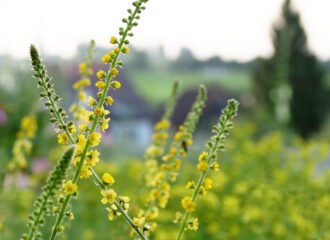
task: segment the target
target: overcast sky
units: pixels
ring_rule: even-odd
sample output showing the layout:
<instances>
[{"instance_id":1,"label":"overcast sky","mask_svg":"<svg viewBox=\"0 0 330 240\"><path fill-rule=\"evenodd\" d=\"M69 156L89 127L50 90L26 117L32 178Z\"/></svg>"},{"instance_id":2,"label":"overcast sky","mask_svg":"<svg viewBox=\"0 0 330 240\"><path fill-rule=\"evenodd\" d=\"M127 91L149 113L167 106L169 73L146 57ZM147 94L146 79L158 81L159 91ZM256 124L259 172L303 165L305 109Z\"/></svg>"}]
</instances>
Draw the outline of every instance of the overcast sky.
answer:
<instances>
[{"instance_id":1,"label":"overcast sky","mask_svg":"<svg viewBox=\"0 0 330 240\"><path fill-rule=\"evenodd\" d=\"M147 5L147 9L143 14L139 26L135 30L134 45L141 48L154 48L162 44L167 55L175 57L183 46L191 48L194 54L201 58L206 58L217 54L227 59L248 60L260 55L265 56L269 55L272 50L270 35L272 25L278 18L281 5L284 0L150 0ZM75 52L78 44L94 38L98 46L107 46L109 38L112 34L117 34L121 21L132 1L128 0L58 0L54 1L44 0L0 0L0 54L8 53L16 57L26 57L28 53L28 47L31 42L35 44L45 52L52 55L56 54L66 57L72 56ZM293 0L294 4L301 14L309 39L309 47L322 59L330 59L330 0Z\"/></svg>"}]
</instances>

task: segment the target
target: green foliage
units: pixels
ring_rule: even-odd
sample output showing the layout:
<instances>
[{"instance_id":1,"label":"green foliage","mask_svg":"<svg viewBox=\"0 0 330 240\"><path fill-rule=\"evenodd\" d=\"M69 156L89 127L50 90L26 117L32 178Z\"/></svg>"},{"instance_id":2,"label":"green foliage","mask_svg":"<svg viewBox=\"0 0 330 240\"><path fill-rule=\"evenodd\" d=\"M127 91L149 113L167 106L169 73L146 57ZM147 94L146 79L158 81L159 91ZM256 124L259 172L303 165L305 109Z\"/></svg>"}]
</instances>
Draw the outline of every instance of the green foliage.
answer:
<instances>
[{"instance_id":1,"label":"green foliage","mask_svg":"<svg viewBox=\"0 0 330 240\"><path fill-rule=\"evenodd\" d=\"M282 23L274 29L273 43L274 47L274 55L269 59L264 59L259 61L259 67L255 73L255 81L256 91L260 101L264 103L279 120L290 123L295 130L302 136L306 138L319 129L324 121L328 111L327 104L328 99L324 76L324 70L314 55L307 50L307 37L301 25L299 14L292 10L291 1L287 0L283 5L282 14Z\"/></svg>"},{"instance_id":2,"label":"green foliage","mask_svg":"<svg viewBox=\"0 0 330 240\"><path fill-rule=\"evenodd\" d=\"M29 229L28 233L24 233L21 238L25 240L39 239L43 239L39 228L43 226L45 222L45 217L51 214L55 199L55 194L58 192L62 185L63 180L65 179L68 168L74 155L75 147L70 147L64 154L52 171L49 176L45 185L42 189L40 196L36 200L34 204L34 208L33 212L29 217L27 226Z\"/></svg>"}]
</instances>

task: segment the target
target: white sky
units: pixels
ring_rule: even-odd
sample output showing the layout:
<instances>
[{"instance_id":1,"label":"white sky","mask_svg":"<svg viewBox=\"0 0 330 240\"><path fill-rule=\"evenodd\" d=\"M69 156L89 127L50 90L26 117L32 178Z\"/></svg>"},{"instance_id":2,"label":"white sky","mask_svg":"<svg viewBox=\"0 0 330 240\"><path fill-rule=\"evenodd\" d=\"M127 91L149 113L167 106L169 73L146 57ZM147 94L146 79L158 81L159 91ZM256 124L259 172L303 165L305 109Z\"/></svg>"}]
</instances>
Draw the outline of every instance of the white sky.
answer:
<instances>
[{"instance_id":1,"label":"white sky","mask_svg":"<svg viewBox=\"0 0 330 240\"><path fill-rule=\"evenodd\" d=\"M139 26L135 30L134 45L141 48L153 48L163 44L166 54L173 57L177 55L182 46L190 47L195 55L202 58L218 55L228 59L248 60L260 55L267 56L272 52L272 46L270 38L271 26L278 17L283 0L150 0L147 5L147 9L143 14ZM45 52L52 55L57 54L66 57L72 56L75 52L78 44L86 42L93 38L98 46L107 46L110 35L117 34L123 16L126 16L126 9L131 5L131 0L58 0L54 1L46 0L0 0L0 54L8 53L16 57L27 57L29 44L34 43ZM330 0L292 0L300 12L309 38L309 47L322 59L330 59Z\"/></svg>"}]
</instances>

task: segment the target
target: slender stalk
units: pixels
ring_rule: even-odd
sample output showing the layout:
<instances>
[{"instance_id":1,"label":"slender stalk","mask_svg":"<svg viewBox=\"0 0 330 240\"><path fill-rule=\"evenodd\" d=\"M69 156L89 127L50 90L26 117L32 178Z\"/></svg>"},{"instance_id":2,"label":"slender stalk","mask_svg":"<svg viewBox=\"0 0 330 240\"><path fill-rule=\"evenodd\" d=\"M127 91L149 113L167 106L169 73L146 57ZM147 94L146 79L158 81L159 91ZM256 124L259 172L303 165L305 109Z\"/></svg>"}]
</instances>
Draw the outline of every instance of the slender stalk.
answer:
<instances>
[{"instance_id":1,"label":"slender stalk","mask_svg":"<svg viewBox=\"0 0 330 240\"><path fill-rule=\"evenodd\" d=\"M72 182L76 184L78 182L80 173L84 163L90 144L89 136L94 132L97 126L99 119L99 115L96 115L92 122L92 126L89 132L85 146L79 162L74 175ZM117 66L117 61L120 53L115 55L107 74L106 81L105 79L106 84L105 88L102 93L97 107L102 107L105 101L105 99L110 88L112 77L110 71ZM55 240L60 226L64 217L65 212L72 195L67 195L62 205L61 209L51 233L50 240ZM140 10L139 4L137 5L131 17L123 34L120 42L117 48L121 49L125 42L128 33L135 17ZM133 228L136 232L143 240L147 240L143 233L137 227L132 220L123 209L119 205L117 201L118 208L121 212L123 216L126 220ZM92 172L93 177L101 182L102 182L94 170ZM65 131L68 136L71 134L67 131ZM70 141L73 141L72 137L69 137ZM102 183L103 188L101 189L105 189Z\"/></svg>"}]
</instances>

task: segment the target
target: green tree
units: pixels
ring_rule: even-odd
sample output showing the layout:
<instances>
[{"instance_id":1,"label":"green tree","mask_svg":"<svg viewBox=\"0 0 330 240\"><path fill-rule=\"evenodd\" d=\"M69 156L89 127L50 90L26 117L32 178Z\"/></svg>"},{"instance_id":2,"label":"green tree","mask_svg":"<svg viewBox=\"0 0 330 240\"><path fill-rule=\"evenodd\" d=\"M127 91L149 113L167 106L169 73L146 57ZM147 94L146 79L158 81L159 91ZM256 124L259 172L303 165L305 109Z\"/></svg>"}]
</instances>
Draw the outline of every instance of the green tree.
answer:
<instances>
[{"instance_id":1,"label":"green tree","mask_svg":"<svg viewBox=\"0 0 330 240\"><path fill-rule=\"evenodd\" d=\"M260 60L254 75L257 96L262 100L274 116L275 115L277 119L290 124L302 137L307 138L312 133L319 130L327 114L327 90L324 83L324 70L314 55L307 49L307 37L301 23L299 14L291 8L291 0L286 0L282 9L282 18L278 25L274 28L273 35L274 55L269 59L264 59Z\"/></svg>"}]
</instances>

